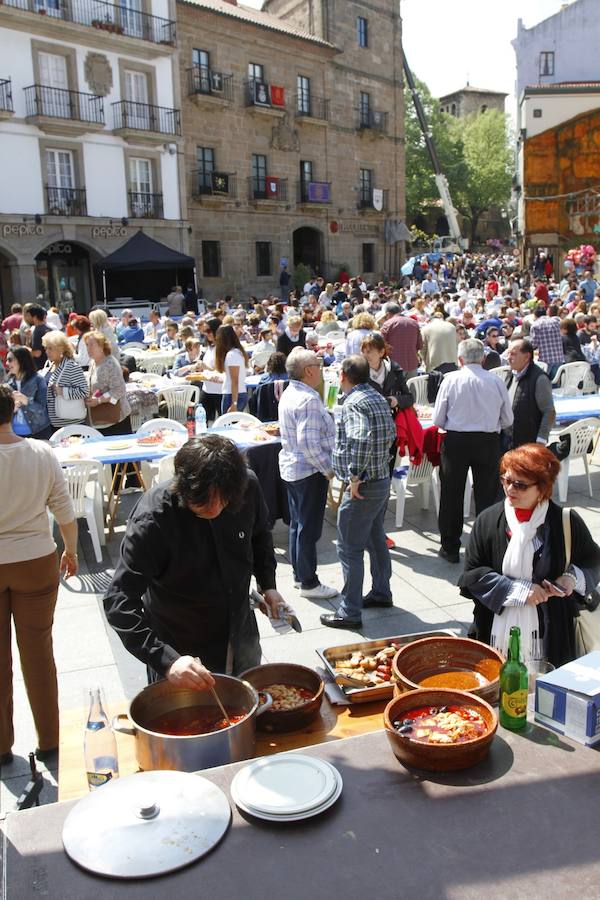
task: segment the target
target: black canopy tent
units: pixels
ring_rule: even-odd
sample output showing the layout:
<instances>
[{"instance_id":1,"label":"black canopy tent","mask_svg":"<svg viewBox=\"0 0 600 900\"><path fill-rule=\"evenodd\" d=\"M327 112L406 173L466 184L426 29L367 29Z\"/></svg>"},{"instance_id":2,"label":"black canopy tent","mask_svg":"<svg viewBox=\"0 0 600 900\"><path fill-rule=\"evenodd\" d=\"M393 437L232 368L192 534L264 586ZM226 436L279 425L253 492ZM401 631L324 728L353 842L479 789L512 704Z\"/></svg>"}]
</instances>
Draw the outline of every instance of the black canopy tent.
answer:
<instances>
[{"instance_id":1,"label":"black canopy tent","mask_svg":"<svg viewBox=\"0 0 600 900\"><path fill-rule=\"evenodd\" d=\"M124 244L97 264L97 268L102 271L103 303L107 304L106 277L107 273L137 273L160 270L174 272L174 283L179 283L179 270L193 270L194 291L197 291L195 258L176 251L146 235L143 231L139 230Z\"/></svg>"}]
</instances>

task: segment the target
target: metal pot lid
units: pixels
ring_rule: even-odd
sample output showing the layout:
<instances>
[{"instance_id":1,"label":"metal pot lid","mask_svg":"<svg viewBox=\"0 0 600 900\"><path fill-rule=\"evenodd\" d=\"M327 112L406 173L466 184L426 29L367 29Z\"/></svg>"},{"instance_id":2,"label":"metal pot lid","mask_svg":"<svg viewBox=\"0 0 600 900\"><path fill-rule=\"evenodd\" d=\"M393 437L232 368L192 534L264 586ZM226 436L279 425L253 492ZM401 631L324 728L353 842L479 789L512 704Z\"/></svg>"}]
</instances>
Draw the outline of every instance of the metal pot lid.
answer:
<instances>
[{"instance_id":1,"label":"metal pot lid","mask_svg":"<svg viewBox=\"0 0 600 900\"><path fill-rule=\"evenodd\" d=\"M224 792L202 776L174 771L148 771L117 779L99 788L76 804L66 818L62 834L65 851L75 863L96 874L118 878L146 878L170 872L189 864L207 854L222 838L231 823L231 808Z\"/></svg>"}]
</instances>

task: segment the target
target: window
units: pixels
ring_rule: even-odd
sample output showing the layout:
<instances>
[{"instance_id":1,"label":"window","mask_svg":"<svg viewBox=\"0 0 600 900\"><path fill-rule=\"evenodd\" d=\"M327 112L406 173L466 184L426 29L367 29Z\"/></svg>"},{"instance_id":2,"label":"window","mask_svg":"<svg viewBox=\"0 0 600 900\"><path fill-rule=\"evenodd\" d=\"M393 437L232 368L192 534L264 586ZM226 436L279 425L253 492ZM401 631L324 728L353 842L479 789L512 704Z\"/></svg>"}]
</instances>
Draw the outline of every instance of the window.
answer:
<instances>
[{"instance_id":1,"label":"window","mask_svg":"<svg viewBox=\"0 0 600 900\"><path fill-rule=\"evenodd\" d=\"M309 198L309 185L313 180L313 165L312 161L305 160L301 160L299 165L300 169L300 201L307 201Z\"/></svg>"},{"instance_id":2,"label":"window","mask_svg":"<svg viewBox=\"0 0 600 900\"><path fill-rule=\"evenodd\" d=\"M210 59L208 51L200 49L194 48L192 51L192 66L199 67L205 69L209 69L210 67L209 63Z\"/></svg>"},{"instance_id":3,"label":"window","mask_svg":"<svg viewBox=\"0 0 600 900\"><path fill-rule=\"evenodd\" d=\"M255 198L266 197L267 158L266 155L252 154L252 185L253 195Z\"/></svg>"},{"instance_id":4,"label":"window","mask_svg":"<svg viewBox=\"0 0 600 900\"><path fill-rule=\"evenodd\" d=\"M120 22L126 35L133 36L144 37L143 26L143 9L142 0L120 0L119 4L120 12Z\"/></svg>"},{"instance_id":5,"label":"window","mask_svg":"<svg viewBox=\"0 0 600 900\"><path fill-rule=\"evenodd\" d=\"M358 46L362 48L368 47L368 23L366 17L358 16L357 19L357 36Z\"/></svg>"},{"instance_id":6,"label":"window","mask_svg":"<svg viewBox=\"0 0 600 900\"><path fill-rule=\"evenodd\" d=\"M360 205L365 206L372 206L372 184L373 180L372 175L373 175L372 170L360 168Z\"/></svg>"},{"instance_id":7,"label":"window","mask_svg":"<svg viewBox=\"0 0 600 900\"><path fill-rule=\"evenodd\" d=\"M75 172L73 155L71 151L56 149L46 149L46 161L48 208L50 214L70 214L72 204L75 199Z\"/></svg>"},{"instance_id":8,"label":"window","mask_svg":"<svg viewBox=\"0 0 600 900\"><path fill-rule=\"evenodd\" d=\"M457 108L455 103L452 103L451 105L451 109L450 111L452 116L456 116L457 114Z\"/></svg>"},{"instance_id":9,"label":"window","mask_svg":"<svg viewBox=\"0 0 600 900\"><path fill-rule=\"evenodd\" d=\"M533 111L533 117L536 118L541 118L542 116L542 109L540 108L534 108Z\"/></svg>"},{"instance_id":10,"label":"window","mask_svg":"<svg viewBox=\"0 0 600 900\"><path fill-rule=\"evenodd\" d=\"M202 93L211 93L210 68L210 60L209 53L205 50L194 48L192 51L192 63L194 70L194 85L195 89Z\"/></svg>"},{"instance_id":11,"label":"window","mask_svg":"<svg viewBox=\"0 0 600 900\"><path fill-rule=\"evenodd\" d=\"M370 122L370 93L360 91L359 110L360 127L368 127Z\"/></svg>"},{"instance_id":12,"label":"window","mask_svg":"<svg viewBox=\"0 0 600 900\"><path fill-rule=\"evenodd\" d=\"M248 79L260 82L264 82L264 69L262 64L258 64L250 62L248 65Z\"/></svg>"},{"instance_id":13,"label":"window","mask_svg":"<svg viewBox=\"0 0 600 900\"><path fill-rule=\"evenodd\" d=\"M306 115L310 116L311 112L310 78L298 74L297 79L297 112Z\"/></svg>"},{"instance_id":14,"label":"window","mask_svg":"<svg viewBox=\"0 0 600 900\"><path fill-rule=\"evenodd\" d=\"M540 67L539 72L540 76L553 76L555 73L555 55L553 51L544 51L540 53Z\"/></svg>"},{"instance_id":15,"label":"window","mask_svg":"<svg viewBox=\"0 0 600 900\"><path fill-rule=\"evenodd\" d=\"M152 164L151 160L146 158L129 157L129 191L131 216L138 218L162 218L161 200L160 196L154 192Z\"/></svg>"},{"instance_id":16,"label":"window","mask_svg":"<svg viewBox=\"0 0 600 900\"><path fill-rule=\"evenodd\" d=\"M200 194L212 192L212 176L215 169L214 149L205 147L197 147L197 189Z\"/></svg>"},{"instance_id":17,"label":"window","mask_svg":"<svg viewBox=\"0 0 600 900\"><path fill-rule=\"evenodd\" d=\"M220 242L216 241L202 241L202 255L203 271L204 277L220 277Z\"/></svg>"},{"instance_id":18,"label":"window","mask_svg":"<svg viewBox=\"0 0 600 900\"><path fill-rule=\"evenodd\" d=\"M257 276L272 276L272 262L271 264L272 254L271 249L272 247L271 242L256 242L256 270Z\"/></svg>"},{"instance_id":19,"label":"window","mask_svg":"<svg viewBox=\"0 0 600 900\"><path fill-rule=\"evenodd\" d=\"M371 273L375 271L375 245L372 243L362 243L362 266L361 271L365 273Z\"/></svg>"},{"instance_id":20,"label":"window","mask_svg":"<svg viewBox=\"0 0 600 900\"><path fill-rule=\"evenodd\" d=\"M140 130L151 130L148 79L144 72L133 70L124 70L125 112L123 125Z\"/></svg>"}]
</instances>

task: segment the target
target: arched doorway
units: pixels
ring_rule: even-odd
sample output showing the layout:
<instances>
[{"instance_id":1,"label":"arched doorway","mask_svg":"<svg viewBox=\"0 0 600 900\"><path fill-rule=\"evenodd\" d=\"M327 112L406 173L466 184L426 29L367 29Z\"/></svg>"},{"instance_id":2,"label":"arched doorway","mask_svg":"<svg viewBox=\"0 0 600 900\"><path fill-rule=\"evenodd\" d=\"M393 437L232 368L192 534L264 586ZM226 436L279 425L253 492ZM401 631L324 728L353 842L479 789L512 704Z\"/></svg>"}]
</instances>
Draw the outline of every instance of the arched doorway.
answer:
<instances>
[{"instance_id":1,"label":"arched doorway","mask_svg":"<svg viewBox=\"0 0 600 900\"><path fill-rule=\"evenodd\" d=\"M6 317L9 313L11 305L14 299L14 292L12 280L12 274L10 262L10 257L0 249L0 312L2 318Z\"/></svg>"},{"instance_id":2,"label":"arched doorway","mask_svg":"<svg viewBox=\"0 0 600 900\"><path fill-rule=\"evenodd\" d=\"M321 233L318 229L306 226L296 229L293 234L293 246L294 266L301 264L308 266L314 274L322 274L322 237Z\"/></svg>"},{"instance_id":3,"label":"arched doorway","mask_svg":"<svg viewBox=\"0 0 600 900\"><path fill-rule=\"evenodd\" d=\"M87 314L93 302L92 276L90 254L86 247L76 242L64 240L58 240L45 248L35 257L35 267L36 295L41 295L48 304L66 312L74 311L80 314Z\"/></svg>"}]
</instances>

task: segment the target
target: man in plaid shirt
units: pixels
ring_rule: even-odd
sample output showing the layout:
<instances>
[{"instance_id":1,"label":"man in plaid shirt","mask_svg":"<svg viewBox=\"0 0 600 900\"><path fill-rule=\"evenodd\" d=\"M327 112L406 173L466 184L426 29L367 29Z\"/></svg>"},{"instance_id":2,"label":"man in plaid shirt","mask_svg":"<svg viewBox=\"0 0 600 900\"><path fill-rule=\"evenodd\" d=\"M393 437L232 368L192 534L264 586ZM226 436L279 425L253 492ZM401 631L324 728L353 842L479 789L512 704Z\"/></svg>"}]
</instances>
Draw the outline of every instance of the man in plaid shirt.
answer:
<instances>
[{"instance_id":1,"label":"man in plaid shirt","mask_svg":"<svg viewBox=\"0 0 600 900\"><path fill-rule=\"evenodd\" d=\"M546 309L542 306L537 306L534 311L535 320L531 327L530 338L534 348L539 351L539 360L548 365L548 376L552 381L560 365L564 364L565 358L558 314L552 314L546 317Z\"/></svg>"},{"instance_id":2,"label":"man in plaid shirt","mask_svg":"<svg viewBox=\"0 0 600 900\"><path fill-rule=\"evenodd\" d=\"M339 385L346 396L339 422L333 459L333 467L336 477L348 485L338 511L338 553L344 577L341 603L337 612L321 614L321 624L335 628L359 629L362 625L362 607L388 607L393 605L390 583L391 563L384 527L384 521L390 490L389 454L396 435L390 408L385 398L369 384L369 364L362 355L350 355L343 360ZM365 548L369 552L372 583L372 590L363 599L364 555Z\"/></svg>"}]
</instances>

